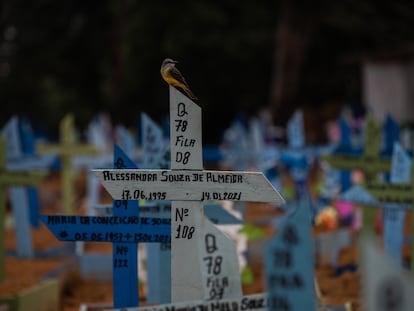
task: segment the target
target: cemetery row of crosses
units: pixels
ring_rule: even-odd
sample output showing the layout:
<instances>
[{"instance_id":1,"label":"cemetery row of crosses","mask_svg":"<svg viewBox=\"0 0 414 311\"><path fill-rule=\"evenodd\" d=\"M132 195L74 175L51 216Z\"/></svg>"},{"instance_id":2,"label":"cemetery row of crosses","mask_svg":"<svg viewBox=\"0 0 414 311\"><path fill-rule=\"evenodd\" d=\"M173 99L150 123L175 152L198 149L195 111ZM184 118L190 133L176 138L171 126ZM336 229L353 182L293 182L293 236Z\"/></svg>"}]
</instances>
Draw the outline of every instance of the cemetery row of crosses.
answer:
<instances>
[{"instance_id":1,"label":"cemetery row of crosses","mask_svg":"<svg viewBox=\"0 0 414 311\"><path fill-rule=\"evenodd\" d=\"M287 144L267 138L267 125L259 119L251 119L248 125L236 120L224 134L222 144L215 149L202 147L202 109L175 88L170 87L169 139L159 126L145 114L140 117L141 148L139 152L129 130L119 126L112 130L109 119L99 116L89 126L87 145L75 140L75 118L70 114L61 121L59 144L38 143L26 120L14 117L3 127L2 152L3 207L1 214L3 232L0 254L0 276L5 289L15 281L8 270L15 260L75 259L81 277L102 282L110 278L113 301L79 301L84 309L101 302L101 309L158 310L188 309L236 311L245 310L411 310L413 285L409 271L413 265L414 251L412 244L414 227L411 223L411 208L414 202L411 178L411 144L402 142L403 132L390 116L381 124L368 115L362 124L344 116L331 126L333 135L329 145L306 146L301 110L293 115L286 129ZM45 184L56 172L60 181L59 210L50 208L50 199L45 200ZM34 232L44 231L44 225L61 242L46 249L38 249ZM82 172L87 196L80 210L77 185ZM88 248L99 244L111 246L112 254L88 252ZM68 265L43 273L64 282L63 271ZM10 303L1 296L11 295L0 286L0 305ZM10 202L11 210L9 214L5 202Z\"/></svg>"}]
</instances>

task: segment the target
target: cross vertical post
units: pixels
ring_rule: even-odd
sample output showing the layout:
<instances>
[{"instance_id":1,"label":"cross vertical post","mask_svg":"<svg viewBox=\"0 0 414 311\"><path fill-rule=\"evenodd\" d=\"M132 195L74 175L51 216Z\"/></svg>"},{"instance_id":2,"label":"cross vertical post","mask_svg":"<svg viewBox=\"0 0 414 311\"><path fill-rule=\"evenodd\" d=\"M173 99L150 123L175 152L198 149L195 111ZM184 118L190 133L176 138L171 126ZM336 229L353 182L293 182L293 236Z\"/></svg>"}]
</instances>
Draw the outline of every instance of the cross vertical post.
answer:
<instances>
[{"instance_id":1,"label":"cross vertical post","mask_svg":"<svg viewBox=\"0 0 414 311\"><path fill-rule=\"evenodd\" d=\"M171 201L171 242L172 246L171 253L171 271L182 271L171 276L171 299L173 302L205 298L199 294L204 290L198 287L203 283L200 269L201 255L202 252L200 243L202 223L204 222L203 213L203 205L202 201ZM171 170L185 169L203 170L202 149L201 124L201 108L182 95L174 88L170 86L170 129L171 151ZM198 278L196 287L188 283L187 279L194 279ZM183 256L188 250L192 250L192 256Z\"/></svg>"},{"instance_id":2,"label":"cross vertical post","mask_svg":"<svg viewBox=\"0 0 414 311\"><path fill-rule=\"evenodd\" d=\"M4 280L4 260L5 248L4 244L5 234L5 227L4 227L6 212L6 206L7 188L9 185L30 186L36 185L38 183L44 178L45 172L11 171L6 170L6 143L3 137L0 135L0 280Z\"/></svg>"},{"instance_id":3,"label":"cross vertical post","mask_svg":"<svg viewBox=\"0 0 414 311\"><path fill-rule=\"evenodd\" d=\"M363 155L358 156L358 154L350 155L332 155L324 156L324 158L332 167L348 171L348 172L353 169L358 169L364 172L367 186L375 182L378 174L382 172L388 172L391 168L391 163L390 159L380 157L381 128L377 122L369 115L366 120L365 131L366 131L365 138L365 145ZM365 206L363 214L372 214L373 212L371 208ZM372 215L367 215L366 219L373 219ZM341 192L345 192L344 188Z\"/></svg>"},{"instance_id":4,"label":"cross vertical post","mask_svg":"<svg viewBox=\"0 0 414 311\"><path fill-rule=\"evenodd\" d=\"M112 249L113 255L113 281L114 303L114 308L122 308L135 306L139 306L138 287L138 268L137 264L138 256L138 244L132 243L115 242ZM113 216L122 217L135 216L139 217L139 205L137 200L113 200ZM136 168L135 164L129 159L116 144L114 147L114 168L118 169L127 168Z\"/></svg>"}]
</instances>

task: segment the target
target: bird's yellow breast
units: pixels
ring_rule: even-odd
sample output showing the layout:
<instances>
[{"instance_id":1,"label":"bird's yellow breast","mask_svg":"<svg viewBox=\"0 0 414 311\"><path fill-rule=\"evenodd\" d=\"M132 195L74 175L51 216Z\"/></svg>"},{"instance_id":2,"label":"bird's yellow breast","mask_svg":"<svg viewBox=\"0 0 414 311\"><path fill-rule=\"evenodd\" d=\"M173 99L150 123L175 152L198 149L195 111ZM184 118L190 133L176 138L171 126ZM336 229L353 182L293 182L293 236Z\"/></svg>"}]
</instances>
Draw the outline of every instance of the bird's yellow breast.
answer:
<instances>
[{"instance_id":1,"label":"bird's yellow breast","mask_svg":"<svg viewBox=\"0 0 414 311\"><path fill-rule=\"evenodd\" d=\"M165 67L161 69L161 74L164 80L170 85L182 87L184 86L185 88L185 85L173 77L170 72L171 68L168 66Z\"/></svg>"}]
</instances>

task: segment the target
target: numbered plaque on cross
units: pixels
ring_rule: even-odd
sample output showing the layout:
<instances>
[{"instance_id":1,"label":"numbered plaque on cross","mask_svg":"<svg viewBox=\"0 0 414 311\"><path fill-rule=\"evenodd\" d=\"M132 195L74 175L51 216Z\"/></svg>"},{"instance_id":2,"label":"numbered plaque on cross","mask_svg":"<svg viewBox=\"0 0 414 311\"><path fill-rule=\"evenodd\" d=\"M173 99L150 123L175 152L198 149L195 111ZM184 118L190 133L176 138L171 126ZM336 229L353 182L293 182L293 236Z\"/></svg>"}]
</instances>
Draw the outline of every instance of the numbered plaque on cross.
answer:
<instances>
[{"instance_id":1,"label":"numbered plaque on cross","mask_svg":"<svg viewBox=\"0 0 414 311\"><path fill-rule=\"evenodd\" d=\"M261 173L203 171L201 128L201 108L175 89L170 87L171 165L171 170L96 170L97 175L103 185L114 199L172 200L171 215L171 275L172 291L171 298L173 302L206 299L220 299L238 297L242 296L238 262L235 245L228 240L214 225L203 216L203 200L222 200L272 202L280 205L285 201Z\"/></svg>"}]
</instances>

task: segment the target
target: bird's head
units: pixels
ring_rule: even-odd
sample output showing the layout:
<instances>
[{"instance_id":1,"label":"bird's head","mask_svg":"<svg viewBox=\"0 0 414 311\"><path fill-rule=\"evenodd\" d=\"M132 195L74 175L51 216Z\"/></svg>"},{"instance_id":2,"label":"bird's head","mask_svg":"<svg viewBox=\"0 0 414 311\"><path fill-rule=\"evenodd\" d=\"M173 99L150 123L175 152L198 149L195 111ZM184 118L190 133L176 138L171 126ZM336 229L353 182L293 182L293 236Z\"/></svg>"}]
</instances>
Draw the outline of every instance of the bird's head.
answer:
<instances>
[{"instance_id":1,"label":"bird's head","mask_svg":"<svg viewBox=\"0 0 414 311\"><path fill-rule=\"evenodd\" d=\"M163 61L162 66L163 67L167 65L173 65L179 62L174 60L173 60L169 58L167 58Z\"/></svg>"}]
</instances>

